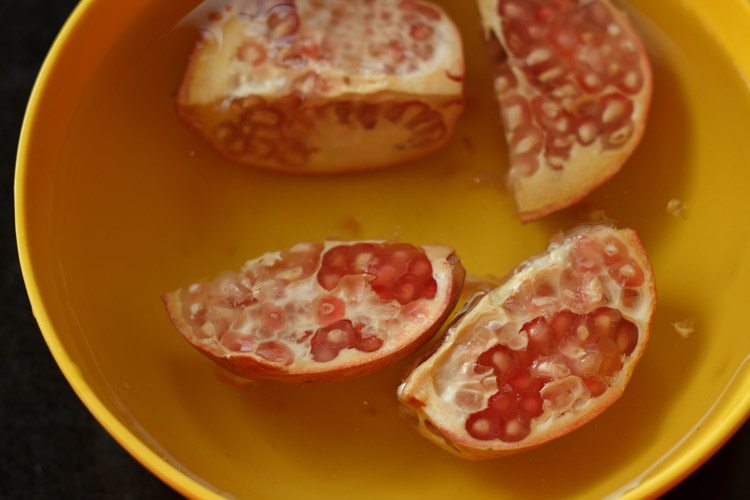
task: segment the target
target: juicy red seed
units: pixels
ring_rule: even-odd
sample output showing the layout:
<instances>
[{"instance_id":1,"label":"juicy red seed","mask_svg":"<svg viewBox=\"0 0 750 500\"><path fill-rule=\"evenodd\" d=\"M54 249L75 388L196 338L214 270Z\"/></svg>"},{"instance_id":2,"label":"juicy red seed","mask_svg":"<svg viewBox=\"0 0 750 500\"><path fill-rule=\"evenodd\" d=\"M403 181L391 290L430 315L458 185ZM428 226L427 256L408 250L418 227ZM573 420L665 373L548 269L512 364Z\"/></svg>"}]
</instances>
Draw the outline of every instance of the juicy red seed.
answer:
<instances>
[{"instance_id":1,"label":"juicy red seed","mask_svg":"<svg viewBox=\"0 0 750 500\"><path fill-rule=\"evenodd\" d=\"M499 344L481 354L477 360L478 364L492 368L496 376L500 377L505 380L513 375L518 369L519 365L518 358L518 354L514 351L505 346Z\"/></svg>"},{"instance_id":2,"label":"juicy red seed","mask_svg":"<svg viewBox=\"0 0 750 500\"><path fill-rule=\"evenodd\" d=\"M520 400L519 405L520 410L524 412L527 416L532 417L540 416L543 412L543 401L541 397L537 394L535 395L526 395Z\"/></svg>"},{"instance_id":3,"label":"juicy red seed","mask_svg":"<svg viewBox=\"0 0 750 500\"><path fill-rule=\"evenodd\" d=\"M490 440L498 438L499 434L499 421L493 417L489 410L484 410L484 411L470 415L465 426L468 433L476 439L483 440Z\"/></svg>"},{"instance_id":4,"label":"juicy red seed","mask_svg":"<svg viewBox=\"0 0 750 500\"><path fill-rule=\"evenodd\" d=\"M335 288L338 284L345 272L343 269L327 268L320 268L322 269L318 272L317 279L319 283L323 288L327 290L331 290Z\"/></svg>"},{"instance_id":5,"label":"juicy red seed","mask_svg":"<svg viewBox=\"0 0 750 500\"><path fill-rule=\"evenodd\" d=\"M390 262L402 264L406 266L419 251L417 248L409 244L403 243L396 243L394 244L389 244L385 246L384 251L388 257L387 257Z\"/></svg>"},{"instance_id":6,"label":"juicy red seed","mask_svg":"<svg viewBox=\"0 0 750 500\"><path fill-rule=\"evenodd\" d=\"M556 338L559 340L568 335L571 331L575 318L575 314L570 311L565 310L557 313L552 320L551 326Z\"/></svg>"},{"instance_id":7,"label":"juicy red seed","mask_svg":"<svg viewBox=\"0 0 750 500\"><path fill-rule=\"evenodd\" d=\"M431 278L425 283L421 296L424 298L431 299L435 297L437 292L437 284L435 279Z\"/></svg>"},{"instance_id":8,"label":"juicy red seed","mask_svg":"<svg viewBox=\"0 0 750 500\"><path fill-rule=\"evenodd\" d=\"M618 310L608 308L600 308L588 315L588 320L586 325L591 335L590 342L600 337L607 336L611 336L617 327L622 317Z\"/></svg>"},{"instance_id":9,"label":"juicy red seed","mask_svg":"<svg viewBox=\"0 0 750 500\"><path fill-rule=\"evenodd\" d=\"M355 348L363 352L372 352L376 351L381 348L383 344L383 340L375 336L370 337L362 338Z\"/></svg>"},{"instance_id":10,"label":"juicy red seed","mask_svg":"<svg viewBox=\"0 0 750 500\"><path fill-rule=\"evenodd\" d=\"M520 411L517 414L510 418L504 419L502 420L498 434L501 439L506 442L516 442L525 438L530 432L530 418Z\"/></svg>"},{"instance_id":11,"label":"juicy red seed","mask_svg":"<svg viewBox=\"0 0 750 500\"><path fill-rule=\"evenodd\" d=\"M437 283L431 278L432 268L430 261L422 251L413 245L399 243L395 244L387 244L381 248L377 258L373 260L367 268L366 272L374 277L369 283L382 300L390 300L395 299L403 305L421 298L433 298L437 290Z\"/></svg>"},{"instance_id":12,"label":"juicy red seed","mask_svg":"<svg viewBox=\"0 0 750 500\"><path fill-rule=\"evenodd\" d=\"M497 393L491 396L488 401L488 407L494 415L501 416L509 416L516 413L518 406L517 396L514 393Z\"/></svg>"},{"instance_id":13,"label":"juicy red seed","mask_svg":"<svg viewBox=\"0 0 750 500\"><path fill-rule=\"evenodd\" d=\"M408 272L412 274L421 278L425 277L432 276L432 267L430 262L426 255L418 254L413 258L408 267Z\"/></svg>"},{"instance_id":14,"label":"juicy red seed","mask_svg":"<svg viewBox=\"0 0 750 500\"><path fill-rule=\"evenodd\" d=\"M316 318L319 324L325 326L341 319L345 316L346 308L345 303L337 297L333 296L326 296L319 300L315 308Z\"/></svg>"},{"instance_id":15,"label":"juicy red seed","mask_svg":"<svg viewBox=\"0 0 750 500\"><path fill-rule=\"evenodd\" d=\"M286 365L291 364L295 357L292 350L282 342L271 340L259 344L255 351L255 354L269 361Z\"/></svg>"},{"instance_id":16,"label":"juicy red seed","mask_svg":"<svg viewBox=\"0 0 750 500\"><path fill-rule=\"evenodd\" d=\"M350 254L352 247L341 245L339 245L327 251L323 256L322 267L333 267L345 269L348 265Z\"/></svg>"},{"instance_id":17,"label":"juicy red seed","mask_svg":"<svg viewBox=\"0 0 750 500\"><path fill-rule=\"evenodd\" d=\"M368 243L360 243L353 245L348 253L349 271L355 274L365 272L374 259L378 258L381 254L380 249L376 245Z\"/></svg>"},{"instance_id":18,"label":"juicy red seed","mask_svg":"<svg viewBox=\"0 0 750 500\"><path fill-rule=\"evenodd\" d=\"M400 278L394 286L392 293L393 298L403 305L413 301L420 296L422 289L422 280L412 274L406 274Z\"/></svg>"},{"instance_id":19,"label":"juicy red seed","mask_svg":"<svg viewBox=\"0 0 750 500\"><path fill-rule=\"evenodd\" d=\"M330 361L336 358L341 350L346 348L353 347L358 343L361 337L360 333L352 324L350 320L340 320L316 330L311 339L311 353L314 360L320 362L325 362Z\"/></svg>"},{"instance_id":20,"label":"juicy red seed","mask_svg":"<svg viewBox=\"0 0 750 500\"><path fill-rule=\"evenodd\" d=\"M618 350L622 353L628 355L632 353L637 345L638 337L638 331L635 325L624 320L619 326L615 335L615 340Z\"/></svg>"},{"instance_id":21,"label":"juicy red seed","mask_svg":"<svg viewBox=\"0 0 750 500\"><path fill-rule=\"evenodd\" d=\"M539 353L544 354L549 354L552 340L552 330L544 318L540 317L526 324L522 329L522 330L526 331L530 342Z\"/></svg>"},{"instance_id":22,"label":"juicy red seed","mask_svg":"<svg viewBox=\"0 0 750 500\"><path fill-rule=\"evenodd\" d=\"M607 388L607 384L601 379L597 377L588 377L584 379L584 383L587 387L591 393L592 397L597 397L605 392Z\"/></svg>"},{"instance_id":23,"label":"juicy red seed","mask_svg":"<svg viewBox=\"0 0 750 500\"><path fill-rule=\"evenodd\" d=\"M520 371L508 381L517 394L532 394L537 393L541 390L542 384L538 379L534 377L527 371Z\"/></svg>"},{"instance_id":24,"label":"juicy red seed","mask_svg":"<svg viewBox=\"0 0 750 500\"><path fill-rule=\"evenodd\" d=\"M374 266L370 266L368 269L368 274L374 275L374 279L370 282L374 289L377 287L388 292L388 297L380 297L384 299L390 299L390 291L402 275L405 269L401 268L389 262L387 263L380 263Z\"/></svg>"}]
</instances>

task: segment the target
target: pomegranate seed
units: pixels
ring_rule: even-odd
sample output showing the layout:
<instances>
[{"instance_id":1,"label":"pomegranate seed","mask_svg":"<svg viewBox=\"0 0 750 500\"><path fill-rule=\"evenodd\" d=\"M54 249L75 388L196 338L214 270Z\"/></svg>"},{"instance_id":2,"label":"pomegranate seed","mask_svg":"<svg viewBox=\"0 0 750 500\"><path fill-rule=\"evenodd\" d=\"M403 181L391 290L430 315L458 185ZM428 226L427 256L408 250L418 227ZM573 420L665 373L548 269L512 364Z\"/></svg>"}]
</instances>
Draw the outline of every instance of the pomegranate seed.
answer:
<instances>
[{"instance_id":1,"label":"pomegranate seed","mask_svg":"<svg viewBox=\"0 0 750 500\"><path fill-rule=\"evenodd\" d=\"M528 326L524 326L529 338L529 340L536 350L542 354L549 354L551 347L551 334L552 332L550 327L543 318L537 318L531 322Z\"/></svg>"},{"instance_id":2,"label":"pomegranate seed","mask_svg":"<svg viewBox=\"0 0 750 500\"><path fill-rule=\"evenodd\" d=\"M269 361L285 365L291 364L295 357L293 351L287 346L281 342L272 340L261 343L256 349L255 354Z\"/></svg>"},{"instance_id":3,"label":"pomegranate seed","mask_svg":"<svg viewBox=\"0 0 750 500\"><path fill-rule=\"evenodd\" d=\"M509 382L513 389L518 394L531 394L538 393L542 386L541 382L534 377L527 371L519 371L516 375L511 378Z\"/></svg>"},{"instance_id":4,"label":"pomegranate seed","mask_svg":"<svg viewBox=\"0 0 750 500\"><path fill-rule=\"evenodd\" d=\"M372 352L376 351L381 348L384 342L380 338L375 336L371 336L362 339L356 346L358 350L365 352Z\"/></svg>"},{"instance_id":5,"label":"pomegranate seed","mask_svg":"<svg viewBox=\"0 0 750 500\"><path fill-rule=\"evenodd\" d=\"M333 296L325 296L317 301L316 314L316 319L320 325L325 326L341 319L344 317L346 310L345 303L337 297Z\"/></svg>"},{"instance_id":6,"label":"pomegranate seed","mask_svg":"<svg viewBox=\"0 0 750 500\"><path fill-rule=\"evenodd\" d=\"M632 288L641 286L644 282L645 278L643 270L635 260L631 258L627 258L615 263L610 267L609 274L620 286Z\"/></svg>"},{"instance_id":7,"label":"pomegranate seed","mask_svg":"<svg viewBox=\"0 0 750 500\"><path fill-rule=\"evenodd\" d=\"M588 377L584 379L584 383L590 392L592 397L597 397L604 393L607 388L607 384L598 377Z\"/></svg>"},{"instance_id":8,"label":"pomegranate seed","mask_svg":"<svg viewBox=\"0 0 750 500\"><path fill-rule=\"evenodd\" d=\"M347 269L351 247L342 245L329 249L323 256L323 267L333 267L343 269Z\"/></svg>"},{"instance_id":9,"label":"pomegranate seed","mask_svg":"<svg viewBox=\"0 0 750 500\"><path fill-rule=\"evenodd\" d=\"M470 416L465 425L467 432L476 439L487 440L495 439L498 436L497 427L489 417L489 414L485 411Z\"/></svg>"},{"instance_id":10,"label":"pomegranate seed","mask_svg":"<svg viewBox=\"0 0 750 500\"><path fill-rule=\"evenodd\" d=\"M526 395L520 400L519 405L520 409L530 418L532 418L541 415L543 412L543 402L542 398L538 395Z\"/></svg>"},{"instance_id":11,"label":"pomegranate seed","mask_svg":"<svg viewBox=\"0 0 750 500\"><path fill-rule=\"evenodd\" d=\"M530 432L530 423L529 418L522 413L519 413L514 416L504 421L499 433L499 437L504 441L509 442L515 442L524 439Z\"/></svg>"},{"instance_id":12,"label":"pomegranate seed","mask_svg":"<svg viewBox=\"0 0 750 500\"><path fill-rule=\"evenodd\" d=\"M589 315L589 321L586 323L592 335L592 340L596 340L600 337L606 337L612 335L621 318L621 314L616 310L608 308L600 308Z\"/></svg>"},{"instance_id":13,"label":"pomegranate seed","mask_svg":"<svg viewBox=\"0 0 750 500\"><path fill-rule=\"evenodd\" d=\"M551 326L556 338L559 340L570 334L575 318L575 314L570 311L564 310L555 315L551 322Z\"/></svg>"},{"instance_id":14,"label":"pomegranate seed","mask_svg":"<svg viewBox=\"0 0 750 500\"><path fill-rule=\"evenodd\" d=\"M408 272L418 277L423 278L432 276L432 267L430 262L425 255L419 254L414 257L410 263L408 268Z\"/></svg>"},{"instance_id":15,"label":"pomegranate seed","mask_svg":"<svg viewBox=\"0 0 750 500\"><path fill-rule=\"evenodd\" d=\"M598 273L603 264L602 250L601 245L598 241L588 238L583 238L574 245L570 253L570 259L574 270L581 272L587 272Z\"/></svg>"},{"instance_id":16,"label":"pomegranate seed","mask_svg":"<svg viewBox=\"0 0 750 500\"><path fill-rule=\"evenodd\" d=\"M337 286L343 275L345 271L333 268L321 268L318 274L317 278L319 283L324 289L329 290L333 290Z\"/></svg>"},{"instance_id":17,"label":"pomegranate seed","mask_svg":"<svg viewBox=\"0 0 750 500\"><path fill-rule=\"evenodd\" d=\"M517 399L515 395L511 393L497 393L489 398L488 407L492 412L494 414L500 416L508 416L515 413L517 408Z\"/></svg>"},{"instance_id":18,"label":"pomegranate seed","mask_svg":"<svg viewBox=\"0 0 750 500\"><path fill-rule=\"evenodd\" d=\"M620 298L622 306L629 308L635 308L640 304L642 296L638 289L625 288L621 292Z\"/></svg>"},{"instance_id":19,"label":"pomegranate seed","mask_svg":"<svg viewBox=\"0 0 750 500\"><path fill-rule=\"evenodd\" d=\"M619 352L627 355L631 354L637 345L638 337L638 331L635 325L624 320L618 327L615 337L615 341Z\"/></svg>"},{"instance_id":20,"label":"pomegranate seed","mask_svg":"<svg viewBox=\"0 0 750 500\"><path fill-rule=\"evenodd\" d=\"M271 331L276 331L282 329L285 324L284 310L280 307L268 304L263 304L260 309L261 319L261 324L267 329Z\"/></svg>"},{"instance_id":21,"label":"pomegranate seed","mask_svg":"<svg viewBox=\"0 0 750 500\"><path fill-rule=\"evenodd\" d=\"M607 266L610 266L627 258L629 253L624 243L617 238L608 235L603 241L603 250L604 261Z\"/></svg>"},{"instance_id":22,"label":"pomegranate seed","mask_svg":"<svg viewBox=\"0 0 750 500\"><path fill-rule=\"evenodd\" d=\"M406 274L397 281L393 288L392 295L397 301L403 305L408 303L420 297L422 280L413 274Z\"/></svg>"}]
</instances>

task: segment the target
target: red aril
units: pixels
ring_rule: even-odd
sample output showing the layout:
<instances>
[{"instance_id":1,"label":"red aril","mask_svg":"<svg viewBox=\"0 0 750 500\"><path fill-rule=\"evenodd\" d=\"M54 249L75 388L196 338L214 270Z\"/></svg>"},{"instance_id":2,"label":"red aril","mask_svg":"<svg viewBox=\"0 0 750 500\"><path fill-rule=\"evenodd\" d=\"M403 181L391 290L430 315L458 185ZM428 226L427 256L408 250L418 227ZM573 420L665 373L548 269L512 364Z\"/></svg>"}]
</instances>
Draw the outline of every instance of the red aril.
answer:
<instances>
[{"instance_id":1,"label":"red aril","mask_svg":"<svg viewBox=\"0 0 750 500\"><path fill-rule=\"evenodd\" d=\"M464 271L453 249L440 246L423 246L375 241L357 243L329 241L322 244L306 243L296 245L287 251L268 253L246 263L239 272L227 272L212 280L194 284L167 294L163 298L172 323L192 345L212 359L236 374L249 378L297 381L344 379L375 371L409 354L429 340L453 309L463 284ZM382 281L383 269L396 268L397 273ZM380 279L380 288L372 285Z\"/></svg>"},{"instance_id":2,"label":"red aril","mask_svg":"<svg viewBox=\"0 0 750 500\"><path fill-rule=\"evenodd\" d=\"M214 17L195 46L177 100L178 114L185 123L209 140L220 153L232 160L267 169L304 173L326 172L330 173L376 168L417 158L445 144L463 107L463 82L464 67L461 38L454 24L440 8L422 0L231 0L226 8Z\"/></svg>"},{"instance_id":3,"label":"red aril","mask_svg":"<svg viewBox=\"0 0 750 500\"><path fill-rule=\"evenodd\" d=\"M457 317L440 346L406 377L398 392L399 400L418 417L420 433L444 448L466 459L490 458L540 445L576 429L601 413L621 396L648 341L650 323L655 305L655 291L652 270L644 250L635 232L601 225L580 228L550 244L546 253L530 259L517 268L504 283L482 296ZM612 260L606 248L613 244L624 260L638 270L638 284L625 284L611 273L622 263ZM641 300L622 300L624 290ZM536 291L549 289L554 291L540 296ZM575 267L580 261L587 264L582 268Z\"/></svg>"},{"instance_id":4,"label":"red aril","mask_svg":"<svg viewBox=\"0 0 750 500\"><path fill-rule=\"evenodd\" d=\"M573 204L617 173L639 142L644 130L652 93L652 76L648 56L640 39L627 17L608 0L478 0L486 36L490 44L492 62L496 65L495 89L500 105L505 136L509 146L510 166L507 183L513 193L522 221L531 221Z\"/></svg>"}]
</instances>

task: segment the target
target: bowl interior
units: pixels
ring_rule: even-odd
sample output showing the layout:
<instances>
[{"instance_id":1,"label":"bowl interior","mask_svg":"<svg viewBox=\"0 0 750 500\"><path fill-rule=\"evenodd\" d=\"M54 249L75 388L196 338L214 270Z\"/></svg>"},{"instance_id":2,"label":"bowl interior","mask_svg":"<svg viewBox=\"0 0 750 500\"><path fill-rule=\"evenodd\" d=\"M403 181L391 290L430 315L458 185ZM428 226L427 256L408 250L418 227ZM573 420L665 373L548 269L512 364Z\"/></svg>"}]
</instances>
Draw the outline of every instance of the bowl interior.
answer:
<instances>
[{"instance_id":1,"label":"bowl interior","mask_svg":"<svg viewBox=\"0 0 750 500\"><path fill-rule=\"evenodd\" d=\"M48 62L29 113L19 163L18 193L19 235L23 264L34 309L50 347L79 395L117 439L163 478L184 492L203 495L209 490L239 496L349 496L352 491L365 498L445 497L460 494L474 498L572 496L641 495L667 487L700 461L739 424L748 407L750 336L745 335L744 304L750 284L749 178L750 65L738 66L691 6L701 2L636 0L629 9L649 48L656 84L650 120L642 143L620 174L577 206L536 223L520 225L502 179L508 162L475 7L461 0L442 2L465 35L467 106L452 144L432 156L405 166L367 174L330 177L302 177L264 173L225 161L176 119L173 100L198 29L216 3L136 1L128 2L85 1ZM284 385L233 381L190 347L172 328L159 300L160 293L240 265L245 259L304 240L382 238L453 245L471 274L503 275L525 258L542 250L552 234L587 220L596 209L639 232L653 261L659 297L651 344L622 399L596 420L570 435L532 452L477 464L452 457L418 436L399 415L394 392L410 360L361 380L317 385ZM750 26L745 4L727 1L727 22ZM672 323L695 319L695 331L683 338ZM684 218L665 211L671 198L686 203Z\"/></svg>"}]
</instances>

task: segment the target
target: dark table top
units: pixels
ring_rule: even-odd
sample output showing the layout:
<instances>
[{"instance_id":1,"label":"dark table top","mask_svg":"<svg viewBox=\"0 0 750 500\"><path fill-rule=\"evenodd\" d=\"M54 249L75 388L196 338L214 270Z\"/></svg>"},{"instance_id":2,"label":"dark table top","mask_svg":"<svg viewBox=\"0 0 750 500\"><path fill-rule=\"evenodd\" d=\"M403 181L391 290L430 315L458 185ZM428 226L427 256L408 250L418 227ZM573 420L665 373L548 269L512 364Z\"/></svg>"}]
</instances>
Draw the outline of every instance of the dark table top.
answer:
<instances>
[{"instance_id":1,"label":"dark table top","mask_svg":"<svg viewBox=\"0 0 750 500\"><path fill-rule=\"evenodd\" d=\"M54 37L75 4L76 0L0 0L0 17L5 23L0 33L0 171L0 254L2 269L0 280L0 405L0 498L174 498L179 497L119 447L85 408L66 382L49 352L32 316L20 272L14 234L12 189L17 142L25 106L37 72ZM696 472L668 494L666 498L750 498L750 423L745 426L712 458Z\"/></svg>"}]
</instances>

